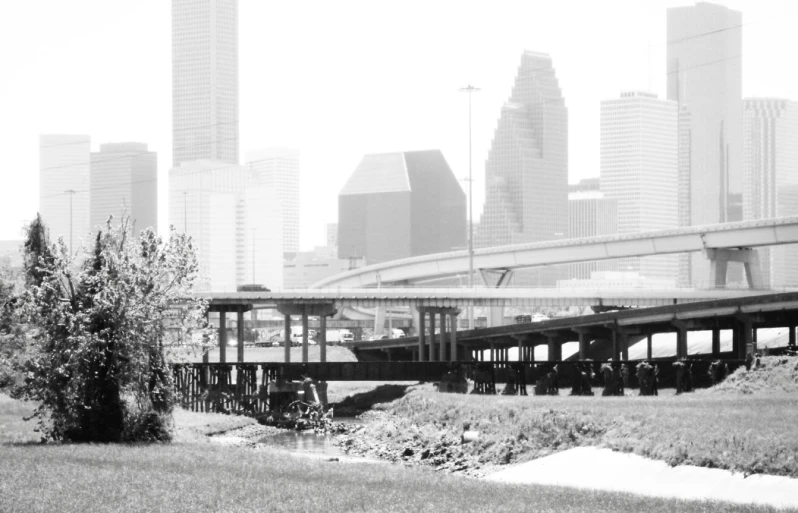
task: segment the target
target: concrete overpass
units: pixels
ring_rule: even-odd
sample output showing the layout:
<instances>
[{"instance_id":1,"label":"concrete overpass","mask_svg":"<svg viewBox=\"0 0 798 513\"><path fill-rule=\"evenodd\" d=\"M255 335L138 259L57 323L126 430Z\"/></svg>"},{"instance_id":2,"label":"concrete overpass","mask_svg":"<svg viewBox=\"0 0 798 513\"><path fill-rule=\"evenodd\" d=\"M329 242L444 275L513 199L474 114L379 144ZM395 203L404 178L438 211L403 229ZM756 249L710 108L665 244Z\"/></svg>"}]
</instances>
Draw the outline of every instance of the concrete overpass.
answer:
<instances>
[{"instance_id":1,"label":"concrete overpass","mask_svg":"<svg viewBox=\"0 0 798 513\"><path fill-rule=\"evenodd\" d=\"M385 359L423 361L452 361L477 359L486 350L490 351L492 361L507 361L508 349L516 347L522 361L531 361L534 346L544 344L548 345L549 360L561 361L561 345L567 342L579 341L579 359L602 359L602 355L590 354L590 341L600 339L611 341L610 350L604 357L625 360L629 337L648 338L650 358L651 335L655 333L672 332L677 333L676 348L677 358L686 357L690 354L687 344L687 331L712 331L713 337L712 357L744 359L747 351L756 351L756 329L768 327L789 327L789 345L795 349L798 320L798 292L790 292L711 300L646 308L639 308L582 316L455 332L447 339L445 328L437 333L433 323L427 333L422 324L420 336L396 339L357 342L346 344L358 353L358 357L373 360ZM733 330L733 349L731 354L720 355L719 330Z\"/></svg>"},{"instance_id":2,"label":"concrete overpass","mask_svg":"<svg viewBox=\"0 0 798 513\"><path fill-rule=\"evenodd\" d=\"M724 287L728 261L743 262L750 288L763 288L757 253L753 248L783 244L798 243L798 216L779 218L691 227L633 234L572 239L478 249L474 251L474 269L483 273L493 271L504 273L498 283L506 283L506 276L514 270L542 266L631 257L703 251L712 263L710 281L716 287ZM316 283L313 288L337 288L377 287L378 283L410 285L434 281L444 278L467 275L469 268L469 251L464 250L403 259L367 266L336 275Z\"/></svg>"},{"instance_id":3,"label":"concrete overpass","mask_svg":"<svg viewBox=\"0 0 798 513\"><path fill-rule=\"evenodd\" d=\"M219 312L219 335L220 361L226 361L227 334L227 314L237 314L238 340L244 340L244 313L257 307L275 308L283 315L285 359L286 363L290 361L290 335L293 315L300 317L303 329L302 360L307 363L309 318L318 316L320 356L322 362L326 361L326 342L324 338L327 328L327 318L346 307L371 307L404 306L416 309L419 314L417 326L422 333L428 324L434 334L436 321L445 335L447 328L453 339L457 338L457 317L462 307L469 306L495 307L514 306L581 306L618 307L671 305L744 296L758 296L770 292L750 289L728 290L715 289L707 290L679 289L651 290L643 289L631 290L539 289L475 289L381 288L382 289L295 290L288 292L259 292L209 293L205 295L209 305L209 312ZM243 361L244 344L237 344L238 360Z\"/></svg>"}]
</instances>

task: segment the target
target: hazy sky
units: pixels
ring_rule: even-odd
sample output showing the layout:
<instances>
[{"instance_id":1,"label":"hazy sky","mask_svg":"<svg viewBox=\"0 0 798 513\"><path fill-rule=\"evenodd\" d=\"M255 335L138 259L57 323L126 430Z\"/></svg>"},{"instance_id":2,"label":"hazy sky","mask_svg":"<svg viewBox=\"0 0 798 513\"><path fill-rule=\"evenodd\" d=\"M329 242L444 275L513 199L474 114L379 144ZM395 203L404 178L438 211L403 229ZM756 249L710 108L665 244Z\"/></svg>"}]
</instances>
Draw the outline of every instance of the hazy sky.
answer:
<instances>
[{"instance_id":1,"label":"hazy sky","mask_svg":"<svg viewBox=\"0 0 798 513\"><path fill-rule=\"evenodd\" d=\"M337 218L337 193L365 153L441 148L455 174L463 180L468 176L468 96L457 89L471 83L483 90L473 96L473 162L475 218L481 213L484 192L484 164L502 104L507 99L524 49L550 53L569 111L569 182L599 174L599 101L617 96L623 90L648 90L665 97L665 8L691 2L661 0L547 1L369 1L327 0L287 1L239 0L240 127L242 162L248 150L281 145L299 148L302 156L302 248L323 243L323 226ZM91 135L93 152L104 142L139 141L158 152L160 230L167 228L167 180L171 154L171 31L170 0L4 0L0 9L0 133L3 147L0 179L0 239L18 239L24 222L34 216L38 206L38 135L42 133L83 133ZM743 12L743 95L798 98L794 53L798 45L798 3L793 0L726 0L723 4Z\"/></svg>"}]
</instances>

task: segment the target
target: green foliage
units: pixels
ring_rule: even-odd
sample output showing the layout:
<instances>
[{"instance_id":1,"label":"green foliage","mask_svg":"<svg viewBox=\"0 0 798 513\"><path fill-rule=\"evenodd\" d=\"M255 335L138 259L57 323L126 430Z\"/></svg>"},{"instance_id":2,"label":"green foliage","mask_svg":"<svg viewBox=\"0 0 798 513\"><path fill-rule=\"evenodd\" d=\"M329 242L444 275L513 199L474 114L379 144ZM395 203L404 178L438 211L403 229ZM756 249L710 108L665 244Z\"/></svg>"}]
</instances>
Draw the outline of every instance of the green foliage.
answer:
<instances>
[{"instance_id":1,"label":"green foliage","mask_svg":"<svg viewBox=\"0 0 798 513\"><path fill-rule=\"evenodd\" d=\"M15 385L19 384L19 374L15 369L15 363L24 349L25 341L25 335L21 323L18 318L18 299L15 292L14 281L12 274L8 269L0 267L0 389L13 389Z\"/></svg>"},{"instance_id":2,"label":"green foliage","mask_svg":"<svg viewBox=\"0 0 798 513\"><path fill-rule=\"evenodd\" d=\"M135 238L126 219L114 227L109 219L106 229L98 233L92 251L83 255L83 263L79 266L62 241L48 248L41 240L44 229L37 217L29 230L25 258L29 287L21 304L26 318L33 328L31 348L23 367L26 374L21 396L39 403L34 415L45 438L60 440L108 442L167 439L171 412L174 404L170 349L177 346L197 346L207 339L204 302L191 297L191 288L197 272L197 265L190 239L173 231L165 242L149 228Z\"/></svg>"},{"instance_id":3,"label":"green foliage","mask_svg":"<svg viewBox=\"0 0 798 513\"><path fill-rule=\"evenodd\" d=\"M47 268L53 265L53 251L50 245L47 229L38 212L36 217L25 229L25 242L23 246L23 267L25 272L26 282L28 286L40 286L45 277Z\"/></svg>"}]
</instances>

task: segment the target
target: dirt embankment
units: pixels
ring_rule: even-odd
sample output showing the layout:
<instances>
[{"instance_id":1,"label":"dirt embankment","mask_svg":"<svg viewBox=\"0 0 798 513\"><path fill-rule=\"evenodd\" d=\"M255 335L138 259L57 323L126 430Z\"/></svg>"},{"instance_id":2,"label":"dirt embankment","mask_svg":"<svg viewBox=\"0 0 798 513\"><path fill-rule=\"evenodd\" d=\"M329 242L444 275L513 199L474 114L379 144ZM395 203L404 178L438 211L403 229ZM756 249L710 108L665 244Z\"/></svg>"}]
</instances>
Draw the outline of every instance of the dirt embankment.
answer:
<instances>
[{"instance_id":1,"label":"dirt embankment","mask_svg":"<svg viewBox=\"0 0 798 513\"><path fill-rule=\"evenodd\" d=\"M707 391L712 393L727 394L764 394L778 392L798 393L798 357L782 356L769 356L760 358L757 362L752 365L750 370L740 368L721 383Z\"/></svg>"},{"instance_id":2,"label":"dirt embankment","mask_svg":"<svg viewBox=\"0 0 798 513\"><path fill-rule=\"evenodd\" d=\"M628 391L627 397L515 397L438 394L429 385L408 387L400 398L388 401L378 400L361 415L366 425L341 428L335 442L347 452L415 465L428 465L442 471L478 476L497 466L522 462L579 446L599 446L665 461L672 465L686 464L731 470L748 474L758 473L798 477L798 440L794 435L794 426L798 419L798 396L790 392L798 391L798 357L765 357L751 370L739 369L713 390L679 395L664 394L658 397L638 397L636 391ZM353 402L364 409L368 398L360 397Z\"/></svg>"},{"instance_id":3,"label":"dirt embankment","mask_svg":"<svg viewBox=\"0 0 798 513\"><path fill-rule=\"evenodd\" d=\"M355 454L386 459L407 464L432 466L438 470L472 476L480 476L490 471L496 466L543 456L562 449L590 444L605 430L581 413L548 409L530 408L523 398L508 406L496 407L490 396L468 396L436 393L430 386L417 386L408 388L407 394L391 402L379 402L360 416L366 421L364 425L346 427L336 438L336 444L346 451ZM357 402L364 403L367 399L361 398Z\"/></svg>"}]
</instances>

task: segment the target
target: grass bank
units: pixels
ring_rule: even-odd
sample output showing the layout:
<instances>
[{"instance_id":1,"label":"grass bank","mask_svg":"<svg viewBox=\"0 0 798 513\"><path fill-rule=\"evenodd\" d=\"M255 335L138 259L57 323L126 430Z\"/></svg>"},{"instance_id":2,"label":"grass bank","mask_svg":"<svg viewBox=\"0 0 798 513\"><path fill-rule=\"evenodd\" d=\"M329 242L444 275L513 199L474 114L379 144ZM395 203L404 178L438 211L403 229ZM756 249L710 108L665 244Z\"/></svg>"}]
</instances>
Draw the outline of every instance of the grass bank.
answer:
<instances>
[{"instance_id":1,"label":"grass bank","mask_svg":"<svg viewBox=\"0 0 798 513\"><path fill-rule=\"evenodd\" d=\"M666 461L672 465L687 464L750 473L760 473L798 477L798 438L794 435L798 421L798 394L788 392L782 385L793 379L798 384L798 359L764 358L761 367L748 372L741 368L722 389L680 395L664 394L656 397L482 396L437 393L428 385L411 387L407 395L393 402L376 404L366 416L371 421L355 433L341 438L339 443L351 451L397 460L434 466L438 469L477 474L496 465L526 461L569 448L589 445L600 446ZM478 431L478 439L470 443L460 443L464 430Z\"/></svg>"},{"instance_id":2,"label":"grass bank","mask_svg":"<svg viewBox=\"0 0 798 513\"><path fill-rule=\"evenodd\" d=\"M178 437L176 443L151 445L39 444L31 424L23 422L20 416L30 414L31 406L0 396L0 511L78 513L89 511L120 512L247 512L252 511L287 512L383 512L387 513L516 511L563 512L698 512L711 510L721 512L767 512L775 509L701 502L690 502L552 487L503 485L432 473L430 469L408 468L396 465L352 464L295 457L279 451L223 446L210 443L206 437ZM198 434L223 428L226 418L230 429L241 421L233 417L177 412L176 429Z\"/></svg>"}]
</instances>

